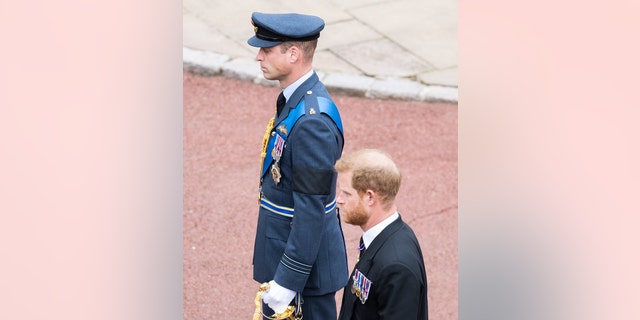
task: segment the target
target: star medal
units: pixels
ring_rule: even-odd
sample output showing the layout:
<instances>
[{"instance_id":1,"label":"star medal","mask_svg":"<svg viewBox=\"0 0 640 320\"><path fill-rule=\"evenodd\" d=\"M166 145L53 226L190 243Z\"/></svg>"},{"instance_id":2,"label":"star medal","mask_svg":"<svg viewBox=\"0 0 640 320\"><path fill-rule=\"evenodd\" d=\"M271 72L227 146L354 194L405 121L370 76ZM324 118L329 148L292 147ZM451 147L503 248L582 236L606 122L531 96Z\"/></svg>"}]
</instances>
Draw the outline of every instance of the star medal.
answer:
<instances>
[{"instance_id":1,"label":"star medal","mask_svg":"<svg viewBox=\"0 0 640 320\"><path fill-rule=\"evenodd\" d=\"M271 169L272 177L276 185L280 182L281 177L281 173L279 168L277 165L277 163L274 163Z\"/></svg>"}]
</instances>

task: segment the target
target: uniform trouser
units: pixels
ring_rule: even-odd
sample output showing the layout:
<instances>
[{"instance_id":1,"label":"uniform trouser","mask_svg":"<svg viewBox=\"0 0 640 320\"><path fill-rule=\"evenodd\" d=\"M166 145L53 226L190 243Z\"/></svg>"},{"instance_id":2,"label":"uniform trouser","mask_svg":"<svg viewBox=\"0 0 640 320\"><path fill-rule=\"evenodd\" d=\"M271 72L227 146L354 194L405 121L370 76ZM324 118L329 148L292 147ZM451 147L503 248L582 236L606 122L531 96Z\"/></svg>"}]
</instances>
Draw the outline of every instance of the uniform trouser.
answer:
<instances>
[{"instance_id":1,"label":"uniform trouser","mask_svg":"<svg viewBox=\"0 0 640 320\"><path fill-rule=\"evenodd\" d=\"M337 319L337 313L335 296L335 292L326 295L318 296L302 296L302 311L304 320L333 320ZM263 303L263 313L266 315L273 315L275 312Z\"/></svg>"}]
</instances>

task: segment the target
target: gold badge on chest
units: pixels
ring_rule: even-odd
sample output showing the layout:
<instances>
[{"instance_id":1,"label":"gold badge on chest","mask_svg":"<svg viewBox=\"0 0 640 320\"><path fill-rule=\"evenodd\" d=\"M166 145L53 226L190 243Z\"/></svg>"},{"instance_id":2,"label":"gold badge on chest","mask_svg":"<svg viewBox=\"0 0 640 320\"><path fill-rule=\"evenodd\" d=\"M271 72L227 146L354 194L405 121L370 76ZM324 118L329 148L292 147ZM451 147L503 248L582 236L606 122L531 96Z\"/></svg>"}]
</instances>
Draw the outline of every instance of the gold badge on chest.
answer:
<instances>
[{"instance_id":1,"label":"gold badge on chest","mask_svg":"<svg viewBox=\"0 0 640 320\"><path fill-rule=\"evenodd\" d=\"M285 124L282 124L277 127L277 131L281 133L281 134L286 136L288 133L287 126L286 128Z\"/></svg>"}]
</instances>

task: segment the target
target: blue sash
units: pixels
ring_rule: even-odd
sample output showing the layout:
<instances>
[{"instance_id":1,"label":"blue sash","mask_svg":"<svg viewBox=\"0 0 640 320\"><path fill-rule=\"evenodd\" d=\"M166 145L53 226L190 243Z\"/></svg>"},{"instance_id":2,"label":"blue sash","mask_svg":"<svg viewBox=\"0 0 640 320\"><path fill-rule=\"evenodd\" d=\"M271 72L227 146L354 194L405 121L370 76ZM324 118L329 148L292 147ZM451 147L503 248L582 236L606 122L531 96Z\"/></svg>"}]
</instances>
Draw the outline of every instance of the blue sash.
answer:
<instances>
[{"instance_id":1,"label":"blue sash","mask_svg":"<svg viewBox=\"0 0 640 320\"><path fill-rule=\"evenodd\" d=\"M305 100L302 100L295 108L290 111L287 117L280 122L274 125L272 132L275 132L270 139L267 146L265 159L264 160L260 178L262 179L267 172L269 167L273 161L273 157L272 152L278 136L286 141L288 133L279 133L276 129L283 124L290 132L297 121L306 113ZM336 125L340 132L344 135L341 119L336 105L330 99L323 97L317 97L319 111L329 116Z\"/></svg>"}]
</instances>

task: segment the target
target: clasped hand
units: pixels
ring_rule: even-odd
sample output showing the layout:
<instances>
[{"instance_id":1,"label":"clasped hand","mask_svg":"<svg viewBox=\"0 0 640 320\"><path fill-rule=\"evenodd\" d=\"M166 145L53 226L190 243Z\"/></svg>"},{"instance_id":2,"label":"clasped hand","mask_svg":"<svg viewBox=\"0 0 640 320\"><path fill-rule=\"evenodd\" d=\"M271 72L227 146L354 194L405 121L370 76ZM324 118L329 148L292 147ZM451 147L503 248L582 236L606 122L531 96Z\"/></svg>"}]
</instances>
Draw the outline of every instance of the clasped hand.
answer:
<instances>
[{"instance_id":1,"label":"clasped hand","mask_svg":"<svg viewBox=\"0 0 640 320\"><path fill-rule=\"evenodd\" d=\"M266 304L274 311L277 313L283 313L286 309L295 296L296 292L288 289L279 285L273 279L269 283L269 290L268 290L262 294L262 301Z\"/></svg>"}]
</instances>

